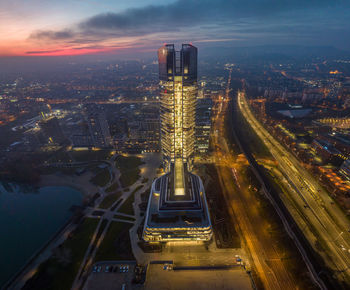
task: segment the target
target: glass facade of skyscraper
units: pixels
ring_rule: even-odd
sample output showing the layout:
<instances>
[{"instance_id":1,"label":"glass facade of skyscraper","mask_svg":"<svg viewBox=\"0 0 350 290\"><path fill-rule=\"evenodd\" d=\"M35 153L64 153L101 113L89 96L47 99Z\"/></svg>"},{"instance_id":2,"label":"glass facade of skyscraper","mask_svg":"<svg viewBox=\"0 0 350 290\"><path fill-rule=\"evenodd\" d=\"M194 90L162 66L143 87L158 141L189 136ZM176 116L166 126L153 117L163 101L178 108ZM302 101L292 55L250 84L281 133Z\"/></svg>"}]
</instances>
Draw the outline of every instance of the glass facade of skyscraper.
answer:
<instances>
[{"instance_id":1,"label":"glass facade of skyscraper","mask_svg":"<svg viewBox=\"0 0 350 290\"><path fill-rule=\"evenodd\" d=\"M165 166L169 171L171 163L175 163L175 159L181 159L184 164L190 170L193 164L195 129L195 114L197 91L197 48L189 44L183 44L181 51L175 51L174 45L170 44L162 46L158 51L160 84L161 94L161 143Z\"/></svg>"}]
</instances>

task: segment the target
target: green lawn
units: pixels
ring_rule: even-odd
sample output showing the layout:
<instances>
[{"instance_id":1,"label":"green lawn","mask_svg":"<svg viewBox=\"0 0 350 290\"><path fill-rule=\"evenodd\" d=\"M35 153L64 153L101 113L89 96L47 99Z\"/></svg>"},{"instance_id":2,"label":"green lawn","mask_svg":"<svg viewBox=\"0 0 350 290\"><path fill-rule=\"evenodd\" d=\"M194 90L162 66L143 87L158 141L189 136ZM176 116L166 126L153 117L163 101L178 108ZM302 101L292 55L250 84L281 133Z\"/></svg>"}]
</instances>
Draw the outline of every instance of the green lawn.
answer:
<instances>
[{"instance_id":1,"label":"green lawn","mask_svg":"<svg viewBox=\"0 0 350 290\"><path fill-rule=\"evenodd\" d=\"M112 222L97 252L95 257L95 261L114 260L133 260L135 259L132 252L130 241L129 230L132 226L132 224L119 222Z\"/></svg>"},{"instance_id":2,"label":"green lawn","mask_svg":"<svg viewBox=\"0 0 350 290\"><path fill-rule=\"evenodd\" d=\"M120 198L121 194L121 192L115 192L117 193L112 193L107 195L100 204L99 207L99 208L106 209L112 206L112 204Z\"/></svg>"},{"instance_id":3,"label":"green lawn","mask_svg":"<svg viewBox=\"0 0 350 290\"><path fill-rule=\"evenodd\" d=\"M97 233L96 237L94 241L94 245L96 246L96 244L105 228L108 222L107 219L103 219L101 223L100 227Z\"/></svg>"},{"instance_id":4,"label":"green lawn","mask_svg":"<svg viewBox=\"0 0 350 290\"><path fill-rule=\"evenodd\" d=\"M135 156L130 156L126 157L121 155L116 158L116 166L120 171L121 172L120 181L123 187L127 187L132 185L133 184L139 179L140 175L140 171L139 166L143 164L143 163L140 158Z\"/></svg>"},{"instance_id":5,"label":"green lawn","mask_svg":"<svg viewBox=\"0 0 350 290\"><path fill-rule=\"evenodd\" d=\"M94 184L98 186L103 187L109 182L111 178L110 173L107 167L102 169L90 180L93 184Z\"/></svg>"},{"instance_id":6,"label":"green lawn","mask_svg":"<svg viewBox=\"0 0 350 290\"><path fill-rule=\"evenodd\" d=\"M137 191L143 187L142 185L137 186L127 199L121 206L118 211L122 213L128 214L130 215L134 215L134 210L132 204L134 201L134 195Z\"/></svg>"},{"instance_id":7,"label":"green lawn","mask_svg":"<svg viewBox=\"0 0 350 290\"><path fill-rule=\"evenodd\" d=\"M127 156L118 155L116 159L116 164L117 168L122 168L129 169L137 167L143 164L143 163L139 157L135 156Z\"/></svg>"},{"instance_id":8,"label":"green lawn","mask_svg":"<svg viewBox=\"0 0 350 290\"><path fill-rule=\"evenodd\" d=\"M117 190L118 188L118 183L116 182L114 183L106 189L106 192L113 192Z\"/></svg>"},{"instance_id":9,"label":"green lawn","mask_svg":"<svg viewBox=\"0 0 350 290\"><path fill-rule=\"evenodd\" d=\"M55 289L59 290L64 289L70 289L77 273L87 248L99 221L100 220L86 218L83 222L64 243L55 250L55 253L46 261L40 265L36 274L30 279L26 283L22 289Z\"/></svg>"}]
</instances>

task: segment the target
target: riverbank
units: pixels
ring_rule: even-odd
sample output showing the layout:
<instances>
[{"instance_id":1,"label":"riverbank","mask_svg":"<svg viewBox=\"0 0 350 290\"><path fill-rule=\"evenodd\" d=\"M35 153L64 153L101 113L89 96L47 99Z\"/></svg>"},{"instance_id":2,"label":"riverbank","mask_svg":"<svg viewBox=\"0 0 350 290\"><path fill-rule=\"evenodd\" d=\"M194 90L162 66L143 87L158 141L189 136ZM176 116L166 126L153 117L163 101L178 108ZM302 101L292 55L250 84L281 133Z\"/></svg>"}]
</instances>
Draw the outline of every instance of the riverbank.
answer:
<instances>
[{"instance_id":1,"label":"riverbank","mask_svg":"<svg viewBox=\"0 0 350 290\"><path fill-rule=\"evenodd\" d=\"M22 271L27 264L44 248L47 241L52 240L63 227L70 222L72 215L71 208L76 205L81 207L83 200L83 195L77 190L73 188L64 186L49 186L41 187L32 191L21 190L21 185L11 184L13 190L9 191L1 186L0 205L0 219L2 223L2 231L7 234L3 236L0 242L0 257L1 255L0 267L2 270L0 274L0 285L4 283Z\"/></svg>"},{"instance_id":2,"label":"riverbank","mask_svg":"<svg viewBox=\"0 0 350 290\"><path fill-rule=\"evenodd\" d=\"M48 255L51 254L53 244L56 246L58 241L60 241L63 236L66 237L74 230L76 225L71 224L75 216L73 216L63 224L44 245L35 252L21 268L16 272L12 278L11 278L3 285L1 289L20 289L29 278L34 272L33 267L36 267L49 257ZM18 278L22 277L22 279Z\"/></svg>"}]
</instances>

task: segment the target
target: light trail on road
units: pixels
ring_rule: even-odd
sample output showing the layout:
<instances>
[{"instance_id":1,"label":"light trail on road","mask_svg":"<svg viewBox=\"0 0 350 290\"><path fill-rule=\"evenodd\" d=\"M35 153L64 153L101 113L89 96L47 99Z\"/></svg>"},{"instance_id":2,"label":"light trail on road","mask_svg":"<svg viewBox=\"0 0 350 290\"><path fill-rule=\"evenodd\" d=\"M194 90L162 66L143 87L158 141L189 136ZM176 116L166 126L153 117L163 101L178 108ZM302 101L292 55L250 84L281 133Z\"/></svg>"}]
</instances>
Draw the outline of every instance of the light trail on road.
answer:
<instances>
[{"instance_id":1,"label":"light trail on road","mask_svg":"<svg viewBox=\"0 0 350 290\"><path fill-rule=\"evenodd\" d=\"M335 272L339 278L343 279L346 283L350 285L350 236L348 232L349 228L349 221L336 204L332 204L329 196L313 177L300 165L299 161L272 136L257 120L251 111L246 99L244 92L239 92L237 100L240 110L247 121L261 140L266 146L278 163L278 167L291 186L288 189L289 194L288 198L294 202L293 208L297 206L297 211L293 211L295 220L299 225L306 221L309 232L304 232L310 243L323 257L325 261ZM315 238L321 240L321 244L325 251L319 251L315 245ZM296 217L295 213L300 213ZM345 234L338 236L342 232Z\"/></svg>"},{"instance_id":2,"label":"light trail on road","mask_svg":"<svg viewBox=\"0 0 350 290\"><path fill-rule=\"evenodd\" d=\"M232 167L234 158L227 143L224 127L225 118L223 117L229 105L229 99L231 76L230 70L225 96L218 99L215 105L217 109L213 122L213 126L212 143L215 149L214 158L218 173L221 186L224 190L225 194L225 198L229 206L229 212L238 223L256 271L265 289L297 289L298 282L293 279L282 261L282 257L274 245L274 242L266 229L267 228L266 221L259 216L257 209L259 207L257 199L251 193L248 189L249 185L244 183L242 178L235 168Z\"/></svg>"}]
</instances>

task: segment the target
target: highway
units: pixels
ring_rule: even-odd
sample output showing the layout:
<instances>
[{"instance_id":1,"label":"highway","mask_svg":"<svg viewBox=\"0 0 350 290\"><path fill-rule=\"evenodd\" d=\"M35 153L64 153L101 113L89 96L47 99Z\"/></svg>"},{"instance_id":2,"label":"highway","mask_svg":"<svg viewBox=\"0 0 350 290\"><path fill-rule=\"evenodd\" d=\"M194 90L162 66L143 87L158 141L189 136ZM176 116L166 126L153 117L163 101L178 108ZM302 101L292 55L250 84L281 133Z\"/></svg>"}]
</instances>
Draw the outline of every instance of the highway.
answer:
<instances>
[{"instance_id":1,"label":"highway","mask_svg":"<svg viewBox=\"0 0 350 290\"><path fill-rule=\"evenodd\" d=\"M240 172L237 156L230 152L226 139L225 130L225 119L224 117L229 105L229 90L231 78L231 72L230 72L225 96L217 100L215 104L215 110L216 114L213 120L213 126L212 143L215 149L214 154L214 159L218 173L220 184L224 192L226 200L229 206L229 212L232 216L232 219L237 222L241 233L245 242L245 249L249 252L254 269L265 289L297 289L299 281L288 272L283 261L283 252L280 244L278 247L268 231L269 225L267 221L261 218L258 210L260 206L258 201L249 189L249 184L246 184ZM245 166L248 164L245 159Z\"/></svg>"},{"instance_id":2,"label":"highway","mask_svg":"<svg viewBox=\"0 0 350 290\"><path fill-rule=\"evenodd\" d=\"M294 155L281 145L260 123L253 114L246 99L244 92L239 92L237 100L239 108L245 118L278 163L278 168L285 178L280 182L289 184L285 187L288 196L280 196L283 200L298 224L303 230L304 234L316 251L320 253L326 263L334 272L338 280L350 285L350 246L349 221L345 215L337 205L333 203L327 192L320 186L315 178L304 168L301 165Z\"/></svg>"}]
</instances>

